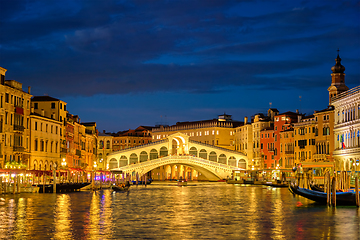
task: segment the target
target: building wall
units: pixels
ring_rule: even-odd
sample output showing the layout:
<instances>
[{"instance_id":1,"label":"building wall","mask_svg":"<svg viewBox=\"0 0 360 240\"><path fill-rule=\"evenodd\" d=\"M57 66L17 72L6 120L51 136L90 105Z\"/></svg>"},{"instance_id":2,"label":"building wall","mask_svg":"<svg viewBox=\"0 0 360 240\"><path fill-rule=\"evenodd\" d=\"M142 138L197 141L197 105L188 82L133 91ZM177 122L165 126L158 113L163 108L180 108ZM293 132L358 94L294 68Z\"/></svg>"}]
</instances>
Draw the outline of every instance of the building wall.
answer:
<instances>
[{"instance_id":1,"label":"building wall","mask_svg":"<svg viewBox=\"0 0 360 240\"><path fill-rule=\"evenodd\" d=\"M6 164L14 167L15 165L22 164L24 168L28 163L30 157L29 153L30 129L29 131L30 111L30 101L31 95L22 90L22 84L13 80L5 80L5 75L6 69L0 67L0 80L1 78L0 87L0 168L4 168Z\"/></svg>"},{"instance_id":2,"label":"building wall","mask_svg":"<svg viewBox=\"0 0 360 240\"><path fill-rule=\"evenodd\" d=\"M337 170L355 170L359 171L360 169L359 165L360 157L360 85L354 88L342 93L338 95L334 98L332 98L332 103L335 108L335 112L334 137L334 148L335 148L333 156L335 160Z\"/></svg>"},{"instance_id":3,"label":"building wall","mask_svg":"<svg viewBox=\"0 0 360 240\"><path fill-rule=\"evenodd\" d=\"M36 170L52 170L56 162L59 167L61 163L60 152L60 138L59 131L61 127L60 122L41 116L35 115L31 115L31 141L31 153L29 165L29 169Z\"/></svg>"}]
</instances>

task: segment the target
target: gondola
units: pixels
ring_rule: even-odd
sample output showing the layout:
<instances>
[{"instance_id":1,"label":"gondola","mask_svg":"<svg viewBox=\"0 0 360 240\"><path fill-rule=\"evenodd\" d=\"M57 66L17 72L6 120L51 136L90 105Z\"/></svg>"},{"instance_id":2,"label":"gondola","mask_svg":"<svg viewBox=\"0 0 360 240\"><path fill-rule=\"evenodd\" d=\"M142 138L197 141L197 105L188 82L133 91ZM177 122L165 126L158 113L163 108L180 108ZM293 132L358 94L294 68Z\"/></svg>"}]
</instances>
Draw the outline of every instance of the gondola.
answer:
<instances>
[{"instance_id":1,"label":"gondola","mask_svg":"<svg viewBox=\"0 0 360 240\"><path fill-rule=\"evenodd\" d=\"M114 191L121 192L128 191L130 187L129 185L125 186L123 186L113 185L112 188Z\"/></svg>"},{"instance_id":2,"label":"gondola","mask_svg":"<svg viewBox=\"0 0 360 240\"><path fill-rule=\"evenodd\" d=\"M277 188L285 188L286 186L286 188L290 185L287 183L281 183L275 182L277 183L271 182L266 182L262 184L268 186L269 186Z\"/></svg>"},{"instance_id":3,"label":"gondola","mask_svg":"<svg viewBox=\"0 0 360 240\"><path fill-rule=\"evenodd\" d=\"M310 188L315 191L324 192L324 186L322 186L315 184L310 184Z\"/></svg>"},{"instance_id":4,"label":"gondola","mask_svg":"<svg viewBox=\"0 0 360 240\"><path fill-rule=\"evenodd\" d=\"M323 192L316 191L307 189L305 188L301 188L292 184L289 185L289 190L293 193L314 201L318 203L325 204L327 204L327 194ZM352 206L356 205L355 193L353 192L337 192L336 195L336 205L352 205Z\"/></svg>"},{"instance_id":5,"label":"gondola","mask_svg":"<svg viewBox=\"0 0 360 240\"><path fill-rule=\"evenodd\" d=\"M132 181L133 186L134 185L138 184L136 185L144 185L145 183L145 181L141 181L135 182L137 181ZM154 181L152 179L148 179L146 182L146 185L148 185L152 183Z\"/></svg>"}]
</instances>

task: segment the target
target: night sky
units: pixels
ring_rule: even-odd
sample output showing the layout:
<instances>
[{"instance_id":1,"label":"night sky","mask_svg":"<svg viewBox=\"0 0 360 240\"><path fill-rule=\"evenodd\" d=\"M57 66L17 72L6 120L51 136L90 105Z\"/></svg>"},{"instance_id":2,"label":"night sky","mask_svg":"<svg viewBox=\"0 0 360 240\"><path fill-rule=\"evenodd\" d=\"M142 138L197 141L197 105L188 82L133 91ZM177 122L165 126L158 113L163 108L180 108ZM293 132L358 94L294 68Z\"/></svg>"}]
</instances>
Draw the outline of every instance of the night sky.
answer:
<instances>
[{"instance_id":1,"label":"night sky","mask_svg":"<svg viewBox=\"0 0 360 240\"><path fill-rule=\"evenodd\" d=\"M179 121L192 121L212 119L223 113L233 115L233 119L242 121L244 117L267 111L270 105L282 112L299 110L311 114L315 110L322 110L328 106L328 88L331 83L331 68L335 63L338 47L346 73L345 83L350 88L360 85L360 1L321 0L301 1L293 0L269 1L253 0L243 1L209 0L169 1L64 0L21 1L15 0L0 0L0 66L7 69L6 79L22 82L25 92L30 85L32 95L48 95L67 102L69 112L80 117L82 122L97 122L99 131L105 130L112 132L135 128L141 125L150 126L161 123L174 124Z\"/></svg>"}]
</instances>

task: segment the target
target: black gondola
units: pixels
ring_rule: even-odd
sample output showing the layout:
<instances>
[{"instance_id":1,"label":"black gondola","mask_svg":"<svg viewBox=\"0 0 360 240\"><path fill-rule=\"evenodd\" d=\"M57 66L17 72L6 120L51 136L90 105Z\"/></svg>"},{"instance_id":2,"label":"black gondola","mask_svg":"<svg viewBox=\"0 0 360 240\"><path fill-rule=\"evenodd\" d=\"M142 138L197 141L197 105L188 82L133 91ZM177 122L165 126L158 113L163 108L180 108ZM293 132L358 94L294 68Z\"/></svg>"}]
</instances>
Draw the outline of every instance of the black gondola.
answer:
<instances>
[{"instance_id":1,"label":"black gondola","mask_svg":"<svg viewBox=\"0 0 360 240\"><path fill-rule=\"evenodd\" d=\"M130 187L131 186L126 186L120 187L122 186L113 185L112 188L114 191L121 191L119 192L128 191Z\"/></svg>"},{"instance_id":2,"label":"black gondola","mask_svg":"<svg viewBox=\"0 0 360 240\"><path fill-rule=\"evenodd\" d=\"M305 188L301 188L292 184L289 185L289 190L293 193L301 196L319 203L323 204L327 204L327 194L323 192L316 191L307 189ZM355 193L351 192L337 192L336 195L336 205L352 205L352 206L356 205Z\"/></svg>"},{"instance_id":3,"label":"black gondola","mask_svg":"<svg viewBox=\"0 0 360 240\"><path fill-rule=\"evenodd\" d=\"M277 188L285 188L286 186L286 188L290 185L287 183L281 183L275 182L277 183L271 182L265 182L263 185L269 186Z\"/></svg>"},{"instance_id":4,"label":"black gondola","mask_svg":"<svg viewBox=\"0 0 360 240\"><path fill-rule=\"evenodd\" d=\"M90 184L91 183L59 183L57 184L56 185L56 193L71 192L78 191L79 189L84 187ZM39 193L43 193L43 188L45 191L45 193L53 193L53 184L46 184L44 188L43 184L39 184L37 185L33 185L39 187Z\"/></svg>"}]
</instances>

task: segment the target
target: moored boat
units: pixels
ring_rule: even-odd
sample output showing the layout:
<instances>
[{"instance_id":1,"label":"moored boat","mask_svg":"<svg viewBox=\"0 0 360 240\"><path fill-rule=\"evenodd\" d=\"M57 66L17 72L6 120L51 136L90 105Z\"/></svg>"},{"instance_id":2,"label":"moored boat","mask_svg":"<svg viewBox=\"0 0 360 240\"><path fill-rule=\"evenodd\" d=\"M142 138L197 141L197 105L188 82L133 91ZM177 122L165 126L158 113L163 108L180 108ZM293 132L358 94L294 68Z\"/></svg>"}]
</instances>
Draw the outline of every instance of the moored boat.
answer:
<instances>
[{"instance_id":1,"label":"moored boat","mask_svg":"<svg viewBox=\"0 0 360 240\"><path fill-rule=\"evenodd\" d=\"M113 185L112 188L114 191L128 191L130 187L130 185L128 186L123 186Z\"/></svg>"},{"instance_id":2,"label":"moored boat","mask_svg":"<svg viewBox=\"0 0 360 240\"><path fill-rule=\"evenodd\" d=\"M288 187L289 185L289 184L285 182L283 183L279 182L281 183L275 182L266 182L262 185L270 186L272 187L281 188Z\"/></svg>"},{"instance_id":3,"label":"moored boat","mask_svg":"<svg viewBox=\"0 0 360 240\"><path fill-rule=\"evenodd\" d=\"M289 185L289 190L293 193L301 196L319 203L323 204L327 204L327 193L311 190L305 188L301 188L292 184ZM352 206L356 205L355 193L353 192L336 192L336 205L352 205Z\"/></svg>"},{"instance_id":4,"label":"moored boat","mask_svg":"<svg viewBox=\"0 0 360 240\"><path fill-rule=\"evenodd\" d=\"M178 186L187 186L187 181L185 180L179 180L177 183Z\"/></svg>"}]
</instances>

